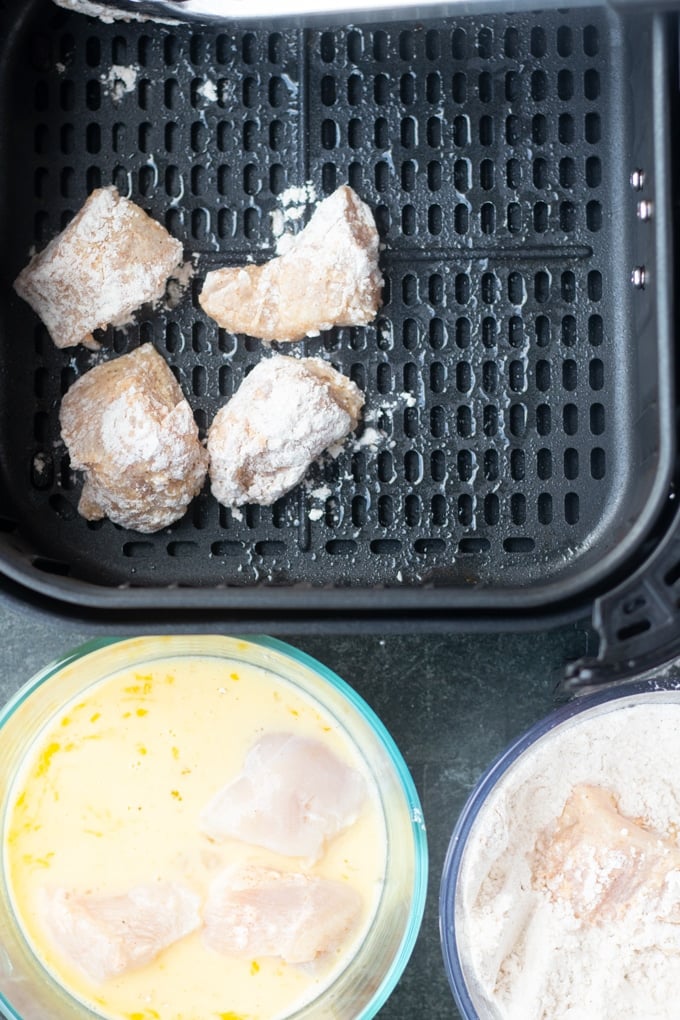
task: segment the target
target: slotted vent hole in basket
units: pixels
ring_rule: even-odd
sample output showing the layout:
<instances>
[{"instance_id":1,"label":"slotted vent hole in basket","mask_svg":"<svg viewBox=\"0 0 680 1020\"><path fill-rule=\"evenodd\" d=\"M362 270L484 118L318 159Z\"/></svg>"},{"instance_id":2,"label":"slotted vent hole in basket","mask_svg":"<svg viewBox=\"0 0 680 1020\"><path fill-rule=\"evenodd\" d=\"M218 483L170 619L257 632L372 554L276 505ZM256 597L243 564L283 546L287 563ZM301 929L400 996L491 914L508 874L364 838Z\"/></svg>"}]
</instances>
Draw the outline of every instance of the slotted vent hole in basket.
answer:
<instances>
[{"instance_id":1,"label":"slotted vent hole in basket","mask_svg":"<svg viewBox=\"0 0 680 1020\"><path fill-rule=\"evenodd\" d=\"M27 441L31 487L74 546L81 542L112 583L254 583L260 581L372 584L380 581L526 583L528 555L545 576L562 569L567 553L587 541L608 494L613 335L612 310L602 302L609 276L611 149L607 142L609 31L601 11L544 12L534 25L526 15L471 15L417 27L398 24L327 30L233 31L101 25L93 35L86 20L62 13L47 42L54 62L28 65L35 120L22 166L30 168L26 247L44 245L73 215L91 188L113 182L163 222L199 260L198 277L177 307L147 314L126 330L109 330L104 343L116 355L152 341L171 363L204 435L215 412L262 355L261 343L225 333L202 315L197 300L202 272L219 264L271 257L274 249L271 214L287 189L309 182L318 199L348 181L372 207L384 246L385 302L373 326L334 330L296 350L325 356L366 391L366 421L338 458L315 465L306 484L269 507L225 511L206 492L170 534L136 537L104 521L90 527L76 515L79 484L57 439L60 395L94 362L88 351L56 352L42 325L34 327L33 418ZM114 65L132 68L132 85L116 77Z\"/></svg>"}]
</instances>

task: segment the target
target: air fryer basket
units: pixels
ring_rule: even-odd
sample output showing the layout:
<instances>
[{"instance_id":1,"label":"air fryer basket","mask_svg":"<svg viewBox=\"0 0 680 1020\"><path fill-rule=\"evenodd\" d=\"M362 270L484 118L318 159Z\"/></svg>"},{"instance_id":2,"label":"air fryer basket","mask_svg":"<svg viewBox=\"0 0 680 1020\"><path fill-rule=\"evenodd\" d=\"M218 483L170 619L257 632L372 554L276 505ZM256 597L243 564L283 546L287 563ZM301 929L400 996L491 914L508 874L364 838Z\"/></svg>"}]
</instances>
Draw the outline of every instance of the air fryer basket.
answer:
<instances>
[{"instance_id":1,"label":"air fryer basket","mask_svg":"<svg viewBox=\"0 0 680 1020\"><path fill-rule=\"evenodd\" d=\"M277 606L281 609L389 609L524 610L562 604L601 589L639 558L667 497L675 456L671 345L670 222L667 26L663 16L596 8L523 13L467 14L454 19L323 28L278 25L166 26L101 22L57 9L45 0L7 0L0 8L0 213L4 236L0 314L0 569L29 589L82 605L125 608ZM264 351L259 342L219 330L197 306L203 273L217 265L270 258L275 251L271 216L288 188L306 185L318 199L349 181L373 209L384 244L385 305L371 327L333 330L294 349L328 359L366 390L367 421L338 457L314 466L306 483L270 508L246 507L241 516L219 507L206 488L180 523L151 537L83 519L76 512L80 487L58 433L59 402L69 384L96 361L152 341L174 368L202 429ZM146 310L126 330L108 330L98 359L83 349L57 350L29 308L11 292L11 281L29 257L63 227L93 188L113 182L165 224L198 261L193 286L174 310Z\"/></svg>"}]
</instances>

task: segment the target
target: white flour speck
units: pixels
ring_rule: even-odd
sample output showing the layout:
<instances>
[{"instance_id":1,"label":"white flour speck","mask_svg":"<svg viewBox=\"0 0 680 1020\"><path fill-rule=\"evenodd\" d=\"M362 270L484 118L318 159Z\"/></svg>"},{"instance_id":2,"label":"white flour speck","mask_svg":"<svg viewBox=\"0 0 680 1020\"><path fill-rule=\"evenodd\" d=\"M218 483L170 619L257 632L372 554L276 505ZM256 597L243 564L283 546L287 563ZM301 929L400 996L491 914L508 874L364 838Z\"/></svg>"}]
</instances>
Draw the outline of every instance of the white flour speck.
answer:
<instances>
[{"instance_id":1,"label":"white flour speck","mask_svg":"<svg viewBox=\"0 0 680 1020\"><path fill-rule=\"evenodd\" d=\"M295 234L293 228L299 225L308 212L309 206L317 201L317 194L312 182L308 182L301 186L292 186L284 190L279 197L280 207L270 213L271 226L277 255L283 255L291 248Z\"/></svg>"},{"instance_id":2,"label":"white flour speck","mask_svg":"<svg viewBox=\"0 0 680 1020\"><path fill-rule=\"evenodd\" d=\"M44 454L38 452L33 459L33 468L36 475L43 476L47 469L48 461Z\"/></svg>"},{"instance_id":3,"label":"white flour speck","mask_svg":"<svg viewBox=\"0 0 680 1020\"><path fill-rule=\"evenodd\" d=\"M218 92L216 84L210 80L206 80L203 84L198 87L197 92L200 95L209 102L217 102L218 98Z\"/></svg>"},{"instance_id":4,"label":"white flour speck","mask_svg":"<svg viewBox=\"0 0 680 1020\"><path fill-rule=\"evenodd\" d=\"M167 281L165 296L161 303L162 308L166 310L172 310L178 306L182 300L186 291L189 286L194 275L198 255L193 255L191 259L186 261L176 268Z\"/></svg>"},{"instance_id":5,"label":"white flour speck","mask_svg":"<svg viewBox=\"0 0 680 1020\"><path fill-rule=\"evenodd\" d=\"M367 447L375 449L386 439L385 433L373 427L367 427L363 432L361 436L356 438L351 446L355 450Z\"/></svg>"},{"instance_id":6,"label":"white flour speck","mask_svg":"<svg viewBox=\"0 0 680 1020\"><path fill-rule=\"evenodd\" d=\"M107 74L101 76L100 80L108 87L109 94L115 103L120 102L125 95L133 91L136 86L139 68L134 65L127 66L119 65L112 65Z\"/></svg>"}]
</instances>

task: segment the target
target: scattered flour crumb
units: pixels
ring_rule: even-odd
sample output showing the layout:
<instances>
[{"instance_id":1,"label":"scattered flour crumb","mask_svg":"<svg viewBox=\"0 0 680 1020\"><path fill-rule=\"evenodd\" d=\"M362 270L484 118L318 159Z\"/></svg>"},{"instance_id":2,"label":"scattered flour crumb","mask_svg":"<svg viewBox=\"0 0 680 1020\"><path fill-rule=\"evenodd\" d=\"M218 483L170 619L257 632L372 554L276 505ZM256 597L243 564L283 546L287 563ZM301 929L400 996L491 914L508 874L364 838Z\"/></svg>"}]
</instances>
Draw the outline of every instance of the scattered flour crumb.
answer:
<instances>
[{"instance_id":1,"label":"scattered flour crumb","mask_svg":"<svg viewBox=\"0 0 680 1020\"><path fill-rule=\"evenodd\" d=\"M310 520L314 522L318 521L322 518L324 513L323 509L319 508L313 508L308 511L308 516Z\"/></svg>"},{"instance_id":2,"label":"scattered flour crumb","mask_svg":"<svg viewBox=\"0 0 680 1020\"><path fill-rule=\"evenodd\" d=\"M198 256L195 253L192 258L182 263L172 274L167 281L165 298L161 303L166 310L173 310L179 305L196 271L196 264Z\"/></svg>"},{"instance_id":3,"label":"scattered flour crumb","mask_svg":"<svg viewBox=\"0 0 680 1020\"><path fill-rule=\"evenodd\" d=\"M65 73L66 69L66 64L62 62L57 62L55 66L58 73L61 74Z\"/></svg>"},{"instance_id":4,"label":"scattered flour crumb","mask_svg":"<svg viewBox=\"0 0 680 1020\"><path fill-rule=\"evenodd\" d=\"M278 238L284 233L285 227L285 218L283 210L280 208L275 208L270 214L271 226L273 235Z\"/></svg>"},{"instance_id":5,"label":"scattered flour crumb","mask_svg":"<svg viewBox=\"0 0 680 1020\"><path fill-rule=\"evenodd\" d=\"M362 435L356 438L353 443L353 449L355 450L366 447L377 448L386 438L385 434L381 431L373 427L369 427L363 430Z\"/></svg>"},{"instance_id":6,"label":"scattered flour crumb","mask_svg":"<svg viewBox=\"0 0 680 1020\"><path fill-rule=\"evenodd\" d=\"M310 495L314 498L320 500L325 500L329 498L332 494L332 490L327 486L322 486L315 489L311 490Z\"/></svg>"},{"instance_id":7,"label":"scattered flour crumb","mask_svg":"<svg viewBox=\"0 0 680 1020\"><path fill-rule=\"evenodd\" d=\"M46 472L48 465L48 461L44 454L38 452L33 459L33 468L36 475L43 476Z\"/></svg>"},{"instance_id":8,"label":"scattered flour crumb","mask_svg":"<svg viewBox=\"0 0 680 1020\"><path fill-rule=\"evenodd\" d=\"M383 320L379 328L379 336L384 340L391 344L393 343L394 336L393 331L393 323L389 320ZM385 247L381 245L380 248L382 249Z\"/></svg>"},{"instance_id":9,"label":"scattered flour crumb","mask_svg":"<svg viewBox=\"0 0 680 1020\"><path fill-rule=\"evenodd\" d=\"M237 78L231 79L222 79L219 83L219 93L218 97L223 106L229 108L235 105L238 101L237 97L239 92L237 84Z\"/></svg>"},{"instance_id":10,"label":"scattered flour crumb","mask_svg":"<svg viewBox=\"0 0 680 1020\"><path fill-rule=\"evenodd\" d=\"M238 522L243 522L244 518L243 512L237 507L231 507L231 513L232 519Z\"/></svg>"},{"instance_id":11,"label":"scattered flour crumb","mask_svg":"<svg viewBox=\"0 0 680 1020\"><path fill-rule=\"evenodd\" d=\"M276 243L276 255L284 255L290 248L295 235L292 227L304 218L310 205L317 201L317 194L312 181L300 186L293 186L284 190L279 197L280 207L272 211L270 215L272 233Z\"/></svg>"},{"instance_id":12,"label":"scattered flour crumb","mask_svg":"<svg viewBox=\"0 0 680 1020\"><path fill-rule=\"evenodd\" d=\"M369 408L365 410L363 417L364 423L377 422L381 415L391 413L402 407L411 408L417 406L418 401L416 395L405 391L394 395L392 400L381 401L378 407Z\"/></svg>"},{"instance_id":13,"label":"scattered flour crumb","mask_svg":"<svg viewBox=\"0 0 680 1020\"><path fill-rule=\"evenodd\" d=\"M280 199L282 206L289 207L293 205L300 206L304 206L312 203L317 200L317 194L313 183L310 181L300 186L292 186L284 190L281 194Z\"/></svg>"},{"instance_id":14,"label":"scattered flour crumb","mask_svg":"<svg viewBox=\"0 0 680 1020\"><path fill-rule=\"evenodd\" d=\"M214 82L210 80L206 80L203 84L198 87L197 92L200 95L209 102L216 102L218 99L218 92L217 87Z\"/></svg>"},{"instance_id":15,"label":"scattered flour crumb","mask_svg":"<svg viewBox=\"0 0 680 1020\"><path fill-rule=\"evenodd\" d=\"M300 205L301 206L292 206L288 208L287 213L287 219L294 222L300 220L303 216L305 211L305 207Z\"/></svg>"},{"instance_id":16,"label":"scattered flour crumb","mask_svg":"<svg viewBox=\"0 0 680 1020\"><path fill-rule=\"evenodd\" d=\"M328 447L324 453L324 457L326 455L333 459L333 460L340 456L344 448L345 444L343 443L338 443L336 444L332 444Z\"/></svg>"},{"instance_id":17,"label":"scattered flour crumb","mask_svg":"<svg viewBox=\"0 0 680 1020\"><path fill-rule=\"evenodd\" d=\"M133 65L128 66L120 65L112 65L107 74L101 76L100 80L108 86L109 94L114 102L120 102L125 95L133 91L136 87L139 69Z\"/></svg>"}]
</instances>

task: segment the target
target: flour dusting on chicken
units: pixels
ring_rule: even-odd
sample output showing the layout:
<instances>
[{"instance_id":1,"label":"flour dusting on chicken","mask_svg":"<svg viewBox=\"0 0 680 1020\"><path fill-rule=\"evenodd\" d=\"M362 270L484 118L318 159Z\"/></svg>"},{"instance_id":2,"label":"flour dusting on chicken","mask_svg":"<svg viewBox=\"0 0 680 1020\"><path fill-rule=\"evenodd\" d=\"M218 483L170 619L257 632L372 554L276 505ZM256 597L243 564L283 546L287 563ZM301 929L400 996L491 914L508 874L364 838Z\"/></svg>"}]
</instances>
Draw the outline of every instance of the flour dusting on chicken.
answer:
<instances>
[{"instance_id":1,"label":"flour dusting on chicken","mask_svg":"<svg viewBox=\"0 0 680 1020\"><path fill-rule=\"evenodd\" d=\"M365 398L357 385L320 358L296 358L277 356L260 361L241 384L234 396L217 413L208 434L208 447L212 493L222 505L233 507L249 503L269 505L302 481L310 465L321 453L342 441L357 426Z\"/></svg>"},{"instance_id":2,"label":"flour dusting on chicken","mask_svg":"<svg viewBox=\"0 0 680 1020\"><path fill-rule=\"evenodd\" d=\"M199 300L204 310L222 327L234 333L243 333L265 340L296 341L336 326L366 325L374 320L380 305L383 280L378 265L379 237L371 211L349 186L343 185L319 205L305 228L293 238L286 253L260 266L225 267L207 274Z\"/></svg>"}]
</instances>

